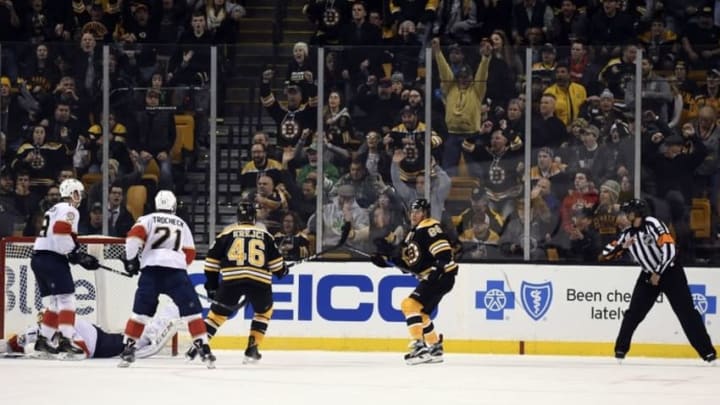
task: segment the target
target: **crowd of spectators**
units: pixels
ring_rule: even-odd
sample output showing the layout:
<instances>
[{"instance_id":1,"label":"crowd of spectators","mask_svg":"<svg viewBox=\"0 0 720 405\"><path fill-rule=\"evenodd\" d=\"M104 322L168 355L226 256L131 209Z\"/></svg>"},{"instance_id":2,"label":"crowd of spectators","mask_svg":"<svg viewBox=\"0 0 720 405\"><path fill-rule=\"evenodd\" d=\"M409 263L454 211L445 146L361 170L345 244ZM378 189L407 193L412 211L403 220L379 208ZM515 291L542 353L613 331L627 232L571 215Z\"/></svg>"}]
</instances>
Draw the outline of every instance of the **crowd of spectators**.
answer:
<instances>
[{"instance_id":1,"label":"crowd of spectators","mask_svg":"<svg viewBox=\"0 0 720 405\"><path fill-rule=\"evenodd\" d=\"M0 41L2 45L2 75L0 82L0 210L3 220L0 236L15 234L34 236L41 230L43 212L59 199L57 186L63 179L71 177L85 180L88 197L81 208L80 234L101 234L103 211L107 212L109 236L124 236L134 220L126 208L125 200L128 187L139 184L147 186L150 203L156 189L176 189L179 171L173 164L170 153L176 138L175 114L191 113L195 120L195 149L199 154L208 143L210 45L217 44L220 51L221 79L232 75L239 24L246 13L241 1L222 0L1 0L0 5ZM110 79L109 157L102 154L103 134L103 45L109 45L110 54L107 65ZM111 183L98 182L101 167L107 161ZM106 188L109 196L107 202L101 199Z\"/></svg>"},{"instance_id":2,"label":"crowd of spectators","mask_svg":"<svg viewBox=\"0 0 720 405\"><path fill-rule=\"evenodd\" d=\"M302 10L315 30L309 38L294 45L286 72L268 66L258 78L262 107L277 124L277 131L256 131L239 179L245 196L256 200L260 219L277 237L285 253L299 257L313 249L312 237L321 226L324 245L336 243L344 221L353 224L349 243L370 251L379 236L398 242L407 231L406 205L425 191L425 128L430 120L430 181L432 216L440 218L466 259L522 259L524 228L531 227L530 258L591 261L616 230L614 220L620 203L633 195L633 182L641 180L642 193L658 216L671 223L686 260L693 261L694 243L688 219L693 198L706 198L717 216L720 85L720 18L710 0L681 2L598 0L308 0ZM12 210L29 236L37 229L37 212L56 198L53 187L65 176L80 177L101 168L101 44L110 46L112 184L94 187L83 211L85 229L98 230L97 209L113 210L111 232L120 235L124 226L116 203L100 200L105 186L112 196L141 180L149 167L158 166L158 187L173 188L178 173L168 159L175 136L172 114L190 110L195 116L197 149L207 144L209 97L209 44L233 44L246 10L235 0L197 0L5 0L0 3L0 40L3 44L0 89L2 144L0 186L0 216ZM642 49L641 117L634 117L636 54ZM532 148L530 206L524 207L525 144ZM634 128L639 125L642 133L642 179L635 179ZM234 47L223 47L220 80L233 74ZM448 201L454 187L469 182L474 185L468 202ZM425 88L426 48L431 50L432 88ZM317 98L323 98L323 133L317 133ZM531 78L526 77L525 49L532 49ZM323 196L322 218L316 218L316 196ZM317 67L315 51L323 45L325 58ZM324 157L322 176L317 172L319 148ZM531 105L530 128L526 128L525 110ZM317 92L321 69L325 93ZM432 101L426 117L426 93ZM531 223L525 224L525 210L529 210Z\"/></svg>"},{"instance_id":3,"label":"crowd of spectators","mask_svg":"<svg viewBox=\"0 0 720 405\"><path fill-rule=\"evenodd\" d=\"M410 200L425 193L425 94L431 92L431 214L442 221L468 259L518 259L524 257L523 231L529 225L531 259L594 261L603 246L617 232L615 219L620 203L633 196L635 126L641 126L641 191L656 215L671 223L686 261L695 262L695 240L689 225L690 208L695 197L710 201L714 224L720 208L717 201L720 75L720 19L712 1L666 2L563 0L326 1L311 0L302 9L316 30L308 41L295 44L286 77L279 78L275 68L262 72L261 102L279 126L275 159L256 160L242 171L249 187L272 167L274 188L256 199L269 210L263 220L273 231L280 226L276 219L288 213L305 225L294 229L298 237L313 236L321 225L324 245L336 244L344 221L352 223L349 244L372 251L376 237L387 237L397 243L408 229L404 211ZM470 200L459 206L447 200L451 187L469 180L475 184ZM525 144L532 147L530 207L524 207ZM425 88L425 49L432 49L433 88ZM316 133L317 97L323 97L323 133ZM319 192L325 197L321 220L310 203ZM324 147L324 176L315 175L318 147ZM532 140L528 142L525 115L527 102L531 109ZM526 76L525 49L532 49L531 82ZM318 70L323 70L325 94L317 94ZM634 117L635 94L641 96L642 116ZM641 77L635 78L637 51L642 50ZM322 66L316 66L315 49L325 47ZM272 89L284 79L284 95ZM269 156L268 145L257 148L260 155ZM525 209L529 209L531 223L525 224ZM529 85L531 100L524 98Z\"/></svg>"}]
</instances>

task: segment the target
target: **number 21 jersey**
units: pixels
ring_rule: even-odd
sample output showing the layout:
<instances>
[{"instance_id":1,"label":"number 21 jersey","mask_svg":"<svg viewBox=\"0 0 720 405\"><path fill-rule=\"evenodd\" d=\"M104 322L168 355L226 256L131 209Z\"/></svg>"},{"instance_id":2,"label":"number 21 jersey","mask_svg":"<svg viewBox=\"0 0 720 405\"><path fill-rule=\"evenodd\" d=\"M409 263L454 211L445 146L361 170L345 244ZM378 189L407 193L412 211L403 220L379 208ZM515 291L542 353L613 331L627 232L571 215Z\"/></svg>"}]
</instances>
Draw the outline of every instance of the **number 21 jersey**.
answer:
<instances>
[{"instance_id":1,"label":"number 21 jersey","mask_svg":"<svg viewBox=\"0 0 720 405\"><path fill-rule=\"evenodd\" d=\"M184 269L195 259L195 248L193 239L190 229L182 219L172 214L158 212L140 217L128 233L126 241L126 255L128 259L134 259L142 247L140 267L144 268L148 266L160 266L180 269Z\"/></svg>"}]
</instances>

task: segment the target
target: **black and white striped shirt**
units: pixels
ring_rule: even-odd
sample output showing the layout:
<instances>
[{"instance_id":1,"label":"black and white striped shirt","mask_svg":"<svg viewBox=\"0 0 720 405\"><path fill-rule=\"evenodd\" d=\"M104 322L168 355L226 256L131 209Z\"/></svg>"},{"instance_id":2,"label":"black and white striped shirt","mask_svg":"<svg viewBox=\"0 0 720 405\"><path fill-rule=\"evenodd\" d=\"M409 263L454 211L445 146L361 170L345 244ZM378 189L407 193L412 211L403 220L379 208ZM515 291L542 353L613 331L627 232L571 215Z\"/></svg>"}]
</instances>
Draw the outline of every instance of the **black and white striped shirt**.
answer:
<instances>
[{"instance_id":1,"label":"black and white striped shirt","mask_svg":"<svg viewBox=\"0 0 720 405\"><path fill-rule=\"evenodd\" d=\"M676 245L666 225L656 217L646 216L638 228L629 227L621 232L616 239L605 247L602 254L603 258L608 259L619 256L625 249L629 252L633 260L641 266L643 271L661 274L668 268L672 266L677 254ZM631 238L635 239L627 249L623 247Z\"/></svg>"}]
</instances>

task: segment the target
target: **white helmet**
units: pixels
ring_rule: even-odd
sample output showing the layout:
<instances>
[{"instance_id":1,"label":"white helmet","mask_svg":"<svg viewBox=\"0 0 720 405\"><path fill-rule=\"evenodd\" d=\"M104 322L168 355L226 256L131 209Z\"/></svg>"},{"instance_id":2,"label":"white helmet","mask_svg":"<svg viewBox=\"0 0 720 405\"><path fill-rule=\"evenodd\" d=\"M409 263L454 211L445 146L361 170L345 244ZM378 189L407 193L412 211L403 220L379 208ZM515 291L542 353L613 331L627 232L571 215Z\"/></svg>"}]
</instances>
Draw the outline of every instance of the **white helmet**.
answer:
<instances>
[{"instance_id":1,"label":"white helmet","mask_svg":"<svg viewBox=\"0 0 720 405\"><path fill-rule=\"evenodd\" d=\"M174 213L176 209L177 204L175 195L171 191L167 190L161 190L156 194L155 201L156 211L164 211Z\"/></svg>"},{"instance_id":2,"label":"white helmet","mask_svg":"<svg viewBox=\"0 0 720 405\"><path fill-rule=\"evenodd\" d=\"M73 205L78 206L82 200L83 196L84 188L83 183L76 179L71 178L63 181L60 185L59 190L61 198L70 198Z\"/></svg>"}]
</instances>

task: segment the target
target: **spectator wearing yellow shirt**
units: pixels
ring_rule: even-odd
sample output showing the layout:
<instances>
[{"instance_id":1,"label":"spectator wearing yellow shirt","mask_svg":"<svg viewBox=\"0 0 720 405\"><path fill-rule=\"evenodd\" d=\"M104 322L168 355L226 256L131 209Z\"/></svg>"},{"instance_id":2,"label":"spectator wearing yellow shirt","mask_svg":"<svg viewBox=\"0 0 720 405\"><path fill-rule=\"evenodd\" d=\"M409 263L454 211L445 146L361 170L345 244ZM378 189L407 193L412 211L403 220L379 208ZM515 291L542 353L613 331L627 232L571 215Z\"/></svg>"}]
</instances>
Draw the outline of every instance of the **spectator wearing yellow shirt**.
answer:
<instances>
[{"instance_id":1,"label":"spectator wearing yellow shirt","mask_svg":"<svg viewBox=\"0 0 720 405\"><path fill-rule=\"evenodd\" d=\"M587 97L586 89L583 85L575 82L571 82L570 78L569 67L565 64L558 64L555 70L555 84L551 85L545 90L544 94L552 94L556 99L555 112L556 116L567 126L577 118L579 117L581 108Z\"/></svg>"},{"instance_id":2,"label":"spectator wearing yellow shirt","mask_svg":"<svg viewBox=\"0 0 720 405\"><path fill-rule=\"evenodd\" d=\"M448 64L440 48L440 41L436 37L432 42L433 55L437 63L441 84L441 91L446 100L446 108L445 121L448 131L448 135L445 143L442 161L442 165L450 176L457 175L463 140L479 133L481 120L481 106L486 93L487 85L488 70L492 49L488 42L483 42L481 46L482 58L474 77L469 66L463 66L454 73Z\"/></svg>"}]
</instances>

